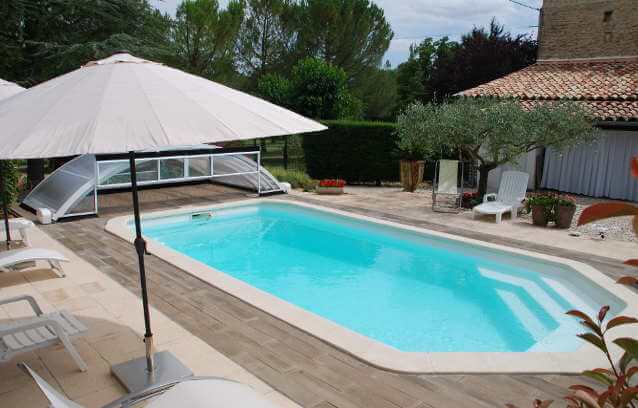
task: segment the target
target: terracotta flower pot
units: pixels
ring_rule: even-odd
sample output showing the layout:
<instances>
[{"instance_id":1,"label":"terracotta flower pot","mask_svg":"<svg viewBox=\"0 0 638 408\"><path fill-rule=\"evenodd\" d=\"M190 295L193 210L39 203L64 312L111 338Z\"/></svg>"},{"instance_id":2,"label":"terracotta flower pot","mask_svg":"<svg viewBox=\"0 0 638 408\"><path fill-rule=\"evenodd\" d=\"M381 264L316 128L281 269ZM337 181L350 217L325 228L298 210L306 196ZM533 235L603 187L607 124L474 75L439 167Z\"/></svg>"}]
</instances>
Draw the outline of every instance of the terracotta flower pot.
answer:
<instances>
[{"instance_id":1,"label":"terracotta flower pot","mask_svg":"<svg viewBox=\"0 0 638 408\"><path fill-rule=\"evenodd\" d=\"M547 218L546 210L544 205L532 205L532 220L534 225L546 227L549 221L548 216Z\"/></svg>"},{"instance_id":2,"label":"terracotta flower pot","mask_svg":"<svg viewBox=\"0 0 638 408\"><path fill-rule=\"evenodd\" d=\"M401 182L404 188L404 191L410 192L414 192L423 179L424 171L424 166L425 162L421 160L400 160L400 170Z\"/></svg>"},{"instance_id":3,"label":"terracotta flower pot","mask_svg":"<svg viewBox=\"0 0 638 408\"><path fill-rule=\"evenodd\" d=\"M338 195L343 194L344 190L343 187L328 187L318 186L315 188L315 192L320 195Z\"/></svg>"},{"instance_id":4,"label":"terracotta flower pot","mask_svg":"<svg viewBox=\"0 0 638 408\"><path fill-rule=\"evenodd\" d=\"M565 229L570 227L576 210L576 206L560 205L556 207L556 227L559 228Z\"/></svg>"}]
</instances>

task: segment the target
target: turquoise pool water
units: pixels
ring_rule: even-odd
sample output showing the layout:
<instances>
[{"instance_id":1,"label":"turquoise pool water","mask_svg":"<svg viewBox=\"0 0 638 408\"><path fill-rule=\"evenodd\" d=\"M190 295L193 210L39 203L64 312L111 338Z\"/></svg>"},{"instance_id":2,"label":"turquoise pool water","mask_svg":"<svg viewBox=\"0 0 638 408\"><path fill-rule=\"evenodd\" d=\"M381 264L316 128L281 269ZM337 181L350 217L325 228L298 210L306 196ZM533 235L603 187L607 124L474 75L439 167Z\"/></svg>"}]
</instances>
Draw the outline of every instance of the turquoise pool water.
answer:
<instances>
[{"instance_id":1,"label":"turquoise pool water","mask_svg":"<svg viewBox=\"0 0 638 408\"><path fill-rule=\"evenodd\" d=\"M578 324L563 313L574 307L590 312L603 304L612 304L612 311L621 309L621 301L567 267L539 260L325 212L284 203L261 203L211 211L213 217L184 215L143 221L144 234L160 243L298 306L357 332L403 351L439 352L446 351L483 352L512 351L573 351L582 344L574 335L580 331Z\"/></svg>"}]
</instances>

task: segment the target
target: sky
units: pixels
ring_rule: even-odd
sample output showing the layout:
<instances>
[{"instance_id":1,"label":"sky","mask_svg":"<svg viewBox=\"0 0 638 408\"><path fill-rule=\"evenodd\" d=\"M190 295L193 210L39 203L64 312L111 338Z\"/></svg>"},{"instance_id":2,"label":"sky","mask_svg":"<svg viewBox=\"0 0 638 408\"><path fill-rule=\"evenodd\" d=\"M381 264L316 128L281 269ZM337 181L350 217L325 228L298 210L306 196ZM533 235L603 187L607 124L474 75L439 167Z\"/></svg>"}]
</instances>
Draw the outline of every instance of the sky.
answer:
<instances>
[{"instance_id":1,"label":"sky","mask_svg":"<svg viewBox=\"0 0 638 408\"><path fill-rule=\"evenodd\" d=\"M394 67L408 58L410 45L418 42L427 37L439 38L447 36L454 40L459 40L461 35L469 31L474 27L488 26L491 19L495 17L498 22L505 25L506 30L514 34L523 33L530 33L535 39L538 20L538 11L516 4L509 0L372 0L384 10L386 18L390 23L395 35L385 57ZM161 10L174 15L176 7L181 0L150 0L151 3ZM541 5L542 0L514 0L538 9ZM225 5L229 0L220 0L220 4Z\"/></svg>"}]
</instances>

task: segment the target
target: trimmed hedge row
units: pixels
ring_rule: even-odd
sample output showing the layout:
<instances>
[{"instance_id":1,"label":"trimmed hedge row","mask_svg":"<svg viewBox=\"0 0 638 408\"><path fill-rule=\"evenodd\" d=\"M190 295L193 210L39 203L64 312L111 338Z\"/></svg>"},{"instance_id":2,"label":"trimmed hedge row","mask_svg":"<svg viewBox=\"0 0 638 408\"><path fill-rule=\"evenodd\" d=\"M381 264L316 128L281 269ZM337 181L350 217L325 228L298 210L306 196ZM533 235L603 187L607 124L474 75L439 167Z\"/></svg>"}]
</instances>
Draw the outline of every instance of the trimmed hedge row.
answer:
<instances>
[{"instance_id":1,"label":"trimmed hedge row","mask_svg":"<svg viewBox=\"0 0 638 408\"><path fill-rule=\"evenodd\" d=\"M344 121L324 121L323 123L330 128L324 132L304 134L302 144L308 174L314 179L339 178L351 182L365 182L398 181L400 178L395 130L397 124L385 122Z\"/></svg>"}]
</instances>

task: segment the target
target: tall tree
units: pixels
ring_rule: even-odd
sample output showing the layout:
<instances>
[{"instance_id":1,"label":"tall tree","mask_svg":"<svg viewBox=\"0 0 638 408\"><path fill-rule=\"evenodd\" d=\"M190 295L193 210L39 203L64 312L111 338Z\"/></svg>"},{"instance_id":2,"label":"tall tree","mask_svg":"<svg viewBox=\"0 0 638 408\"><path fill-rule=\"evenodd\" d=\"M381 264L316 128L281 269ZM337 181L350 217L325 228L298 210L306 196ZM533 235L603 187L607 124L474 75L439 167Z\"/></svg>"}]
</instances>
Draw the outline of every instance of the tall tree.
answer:
<instances>
[{"instance_id":1,"label":"tall tree","mask_svg":"<svg viewBox=\"0 0 638 408\"><path fill-rule=\"evenodd\" d=\"M299 34L297 50L301 55L307 55L322 59L327 62L343 69L350 79L364 74L366 69L380 66L383 56L387 50L393 35L390 25L386 20L382 9L369 0L302 0L297 6Z\"/></svg>"},{"instance_id":2,"label":"tall tree","mask_svg":"<svg viewBox=\"0 0 638 408\"><path fill-rule=\"evenodd\" d=\"M292 4L291 0L248 0L245 17L240 32L238 42L238 63L243 73L255 79L267 74L280 71L280 68L287 64L296 42L297 34L293 23L295 9Z\"/></svg>"},{"instance_id":3,"label":"tall tree","mask_svg":"<svg viewBox=\"0 0 638 408\"><path fill-rule=\"evenodd\" d=\"M141 56L162 59L166 56L167 37L170 20L152 7L147 0L90 0L82 1L60 0L13 0L0 3L0 61L0 77L16 81L26 86L33 85L76 68L90 60L102 58L120 50L126 49Z\"/></svg>"},{"instance_id":4,"label":"tall tree","mask_svg":"<svg viewBox=\"0 0 638 408\"><path fill-rule=\"evenodd\" d=\"M244 4L242 0L231 0L226 9L221 9L217 0L185 0L178 6L172 34L172 38L176 56L176 64L181 68L197 75L218 80L232 76L235 71L234 48L243 18Z\"/></svg>"},{"instance_id":5,"label":"tall tree","mask_svg":"<svg viewBox=\"0 0 638 408\"><path fill-rule=\"evenodd\" d=\"M453 42L446 38L435 40L426 37L420 44L411 46L409 59L398 67L397 81L400 103L403 107L416 100L424 102L441 102L456 93L503 76L529 65L535 61L537 45L535 41L524 35L513 36L505 31L503 26L492 20L488 29L475 28L469 33L462 36L460 43Z\"/></svg>"},{"instance_id":6,"label":"tall tree","mask_svg":"<svg viewBox=\"0 0 638 408\"><path fill-rule=\"evenodd\" d=\"M521 34L513 36L493 19L488 29L480 28L475 28L469 33L463 36L459 48L453 58L443 65L442 69L453 69L455 79L456 91L461 91L501 77L532 64L536 61L537 42L525 34Z\"/></svg>"},{"instance_id":7,"label":"tall tree","mask_svg":"<svg viewBox=\"0 0 638 408\"><path fill-rule=\"evenodd\" d=\"M383 68L368 68L365 73L351 83L350 88L351 94L363 102L363 114L366 119L375 120L386 120L393 121L397 112L397 103L398 99L397 88L397 71L388 64Z\"/></svg>"}]
</instances>

